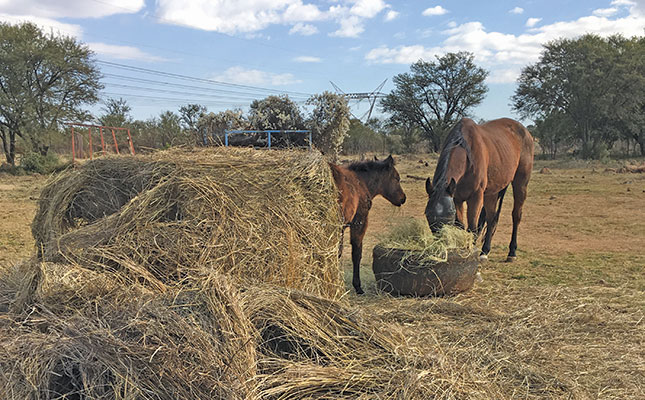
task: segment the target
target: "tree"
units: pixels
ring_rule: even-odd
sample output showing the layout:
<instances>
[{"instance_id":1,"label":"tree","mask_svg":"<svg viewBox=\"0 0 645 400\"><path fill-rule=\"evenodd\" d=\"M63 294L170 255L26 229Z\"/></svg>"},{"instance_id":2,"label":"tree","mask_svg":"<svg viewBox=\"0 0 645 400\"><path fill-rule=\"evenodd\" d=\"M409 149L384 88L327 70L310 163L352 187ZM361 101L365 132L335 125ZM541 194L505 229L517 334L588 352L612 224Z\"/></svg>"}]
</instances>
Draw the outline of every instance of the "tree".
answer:
<instances>
[{"instance_id":1,"label":"tree","mask_svg":"<svg viewBox=\"0 0 645 400\"><path fill-rule=\"evenodd\" d=\"M46 156L49 148L45 141L47 132L56 131L61 120L72 120L85 119L90 115L80 107L98 101L97 94L102 87L99 81L100 75L93 58L93 54L86 45L81 44L71 37L44 34L37 26L31 23L15 25L0 22L0 125L4 126L0 131L6 158L8 163L15 165L15 147L16 137L22 137L34 151Z\"/></svg>"},{"instance_id":2,"label":"tree","mask_svg":"<svg viewBox=\"0 0 645 400\"><path fill-rule=\"evenodd\" d=\"M583 158L593 157L609 148L619 137L619 129L622 125L620 116L624 113L625 108L639 103L633 101L633 97L626 94L631 92L630 86L635 82L625 78L626 66L624 39L619 36L604 38L594 35L585 35L577 39L559 39L546 44L540 60L536 63L525 67L520 75L518 88L512 98L514 109L524 117L546 120L554 115L563 116L569 121L569 130L580 143ZM635 92L633 96L642 98L642 88L640 96Z\"/></svg>"},{"instance_id":3,"label":"tree","mask_svg":"<svg viewBox=\"0 0 645 400\"><path fill-rule=\"evenodd\" d=\"M183 129L187 131L194 136L197 142L201 142L198 128L198 124L199 120L207 111L206 107L198 104L188 104L179 108L179 112L180 122Z\"/></svg>"},{"instance_id":4,"label":"tree","mask_svg":"<svg viewBox=\"0 0 645 400\"><path fill-rule=\"evenodd\" d=\"M619 74L621 96L616 96L617 107L615 107L614 124L627 141L634 140L639 146L641 156L645 156L645 37L635 37L620 42L620 52L622 60L620 66L622 70Z\"/></svg>"},{"instance_id":5,"label":"tree","mask_svg":"<svg viewBox=\"0 0 645 400\"><path fill-rule=\"evenodd\" d=\"M199 132L203 132L204 136L202 140L206 141L211 140L218 142L217 144L222 144L224 140L224 134L226 130L237 129L241 129L242 130L248 128L248 121L245 119L241 110L226 110L221 112L204 114L198 119L197 128Z\"/></svg>"},{"instance_id":6,"label":"tree","mask_svg":"<svg viewBox=\"0 0 645 400\"><path fill-rule=\"evenodd\" d=\"M414 125L420 127L431 144L433 150L438 152L443 139L451 127L461 118L469 115L470 110L482 102L488 89L484 82L488 75L487 71L477 66L474 62L474 54L467 52L449 53L440 57L434 62L427 62L420 60L410 66L411 72L397 75L393 78L395 89L382 100L380 104L383 111L391 113L390 122L407 126Z\"/></svg>"},{"instance_id":7,"label":"tree","mask_svg":"<svg viewBox=\"0 0 645 400\"><path fill-rule=\"evenodd\" d=\"M571 127L572 123L566 114L558 112L554 112L535 120L535 125L531 131L532 135L539 140L539 144L544 154L548 154L553 159L555 159L559 150L564 146L570 144L573 139Z\"/></svg>"},{"instance_id":8,"label":"tree","mask_svg":"<svg viewBox=\"0 0 645 400\"><path fill-rule=\"evenodd\" d=\"M382 150L384 147L385 136L379 134L366 124L355 118L351 118L348 131L342 145L343 151L347 154L360 154L364 155L366 152Z\"/></svg>"},{"instance_id":9,"label":"tree","mask_svg":"<svg viewBox=\"0 0 645 400\"><path fill-rule=\"evenodd\" d=\"M160 136L162 148L167 148L173 145L179 144L179 142L185 142L181 136L180 116L171 111L165 111L160 114L158 124L158 129Z\"/></svg>"},{"instance_id":10,"label":"tree","mask_svg":"<svg viewBox=\"0 0 645 400\"><path fill-rule=\"evenodd\" d=\"M102 107L103 115L98 119L101 125L113 127L124 127L132 122L132 118L130 114L131 108L123 98L116 99L114 98L108 98L105 102L105 106Z\"/></svg>"},{"instance_id":11,"label":"tree","mask_svg":"<svg viewBox=\"0 0 645 400\"><path fill-rule=\"evenodd\" d=\"M335 161L342 148L342 144L349 129L349 119L350 113L347 101L344 96L326 91L321 94L314 95L307 100L307 104L314 107L308 122L308 126L312 133L313 144Z\"/></svg>"},{"instance_id":12,"label":"tree","mask_svg":"<svg viewBox=\"0 0 645 400\"><path fill-rule=\"evenodd\" d=\"M261 100L254 100L250 106L250 111L249 120L252 126L258 130L291 130L304 129L304 120L301 112L298 106L286 95L269 96Z\"/></svg>"}]
</instances>

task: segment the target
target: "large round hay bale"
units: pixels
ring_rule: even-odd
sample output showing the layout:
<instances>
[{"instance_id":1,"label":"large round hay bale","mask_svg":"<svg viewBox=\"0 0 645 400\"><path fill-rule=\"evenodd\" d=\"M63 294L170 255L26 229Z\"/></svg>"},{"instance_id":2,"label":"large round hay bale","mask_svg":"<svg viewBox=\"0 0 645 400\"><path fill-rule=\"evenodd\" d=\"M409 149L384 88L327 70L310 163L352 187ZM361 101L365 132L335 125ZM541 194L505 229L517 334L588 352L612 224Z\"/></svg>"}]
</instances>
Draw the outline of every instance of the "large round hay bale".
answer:
<instances>
[{"instance_id":1,"label":"large round hay bale","mask_svg":"<svg viewBox=\"0 0 645 400\"><path fill-rule=\"evenodd\" d=\"M117 274L99 273L71 265L31 264L12 272L27 272L28 279L23 282L6 269L1 276L3 299L13 298L14 304L4 306L11 312L0 312L0 399L134 399L209 398L246 399L252 397L255 390L256 355L253 328L241 310L238 292L224 277L206 282L202 289L179 289L162 294L152 292L139 285L125 286Z\"/></svg>"},{"instance_id":2,"label":"large round hay bale","mask_svg":"<svg viewBox=\"0 0 645 400\"><path fill-rule=\"evenodd\" d=\"M320 153L303 151L257 151L250 149L217 148L191 151L176 149L139 157L115 156L86 163L57 177L46 186L41 195L39 211L31 228L44 260L54 261L71 260L93 268L119 269L135 280L143 280L158 287L186 280L200 280L214 272L222 272L252 282L269 282L286 287L298 288L330 298L338 298L344 290L337 254L340 237L340 218L337 203L337 192L328 166Z\"/></svg>"}]
</instances>

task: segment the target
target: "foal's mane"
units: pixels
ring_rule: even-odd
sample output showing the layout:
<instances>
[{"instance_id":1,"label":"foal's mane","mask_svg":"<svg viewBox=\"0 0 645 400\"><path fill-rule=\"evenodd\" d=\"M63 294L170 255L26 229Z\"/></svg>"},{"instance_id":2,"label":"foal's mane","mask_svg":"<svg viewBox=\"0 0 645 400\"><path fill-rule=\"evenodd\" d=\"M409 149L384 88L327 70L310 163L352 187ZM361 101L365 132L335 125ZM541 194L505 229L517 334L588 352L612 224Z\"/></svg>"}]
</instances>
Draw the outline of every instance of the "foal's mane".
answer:
<instances>
[{"instance_id":1,"label":"foal's mane","mask_svg":"<svg viewBox=\"0 0 645 400\"><path fill-rule=\"evenodd\" d=\"M347 165L347 169L356 172L365 172L378 171L385 170L389 168L389 163L385 160L369 160L365 161L359 161L353 162Z\"/></svg>"},{"instance_id":2,"label":"foal's mane","mask_svg":"<svg viewBox=\"0 0 645 400\"><path fill-rule=\"evenodd\" d=\"M451 150L457 147L461 147L466 150L467 160L472 164L472 158L470 146L463 135L462 128L462 123L460 120L452 129L447 136L444 142L433 178L433 188L445 188L447 185L446 178L446 174L450 160ZM440 192L435 189L435 193Z\"/></svg>"}]
</instances>

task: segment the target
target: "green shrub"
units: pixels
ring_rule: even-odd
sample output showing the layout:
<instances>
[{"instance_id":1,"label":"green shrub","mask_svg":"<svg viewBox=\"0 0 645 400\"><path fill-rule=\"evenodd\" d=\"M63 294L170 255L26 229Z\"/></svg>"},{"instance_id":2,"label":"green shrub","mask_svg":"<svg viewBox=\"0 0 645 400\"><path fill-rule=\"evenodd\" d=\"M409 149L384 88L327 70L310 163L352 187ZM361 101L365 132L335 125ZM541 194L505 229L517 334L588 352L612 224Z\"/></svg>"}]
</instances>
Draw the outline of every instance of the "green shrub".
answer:
<instances>
[{"instance_id":1,"label":"green shrub","mask_svg":"<svg viewBox=\"0 0 645 400\"><path fill-rule=\"evenodd\" d=\"M30 152L21 157L20 166L25 172L42 174L44 175L59 171L66 168L68 164L62 162L56 154L50 153L44 156L38 153Z\"/></svg>"}]
</instances>

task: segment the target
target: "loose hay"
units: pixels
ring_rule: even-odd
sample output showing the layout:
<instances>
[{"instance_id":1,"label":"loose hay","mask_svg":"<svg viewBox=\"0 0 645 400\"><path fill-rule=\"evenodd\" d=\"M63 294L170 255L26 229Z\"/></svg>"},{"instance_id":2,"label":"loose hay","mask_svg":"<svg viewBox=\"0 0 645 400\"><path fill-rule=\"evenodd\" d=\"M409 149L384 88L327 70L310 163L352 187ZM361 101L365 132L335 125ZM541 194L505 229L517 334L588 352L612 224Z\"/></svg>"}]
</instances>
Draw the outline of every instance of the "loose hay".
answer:
<instances>
[{"instance_id":1,"label":"loose hay","mask_svg":"<svg viewBox=\"0 0 645 400\"><path fill-rule=\"evenodd\" d=\"M77 267L48 264L34 264L20 270L39 269L30 275L38 282L14 285L17 279L5 279L12 271L3 271L3 299L32 298L20 307L4 306L16 311L0 315L0 399L56 399L60 398L123 399L219 398L246 399L253 397L256 360L254 339L251 326L239 307L238 294L223 277L216 281L203 282L202 289L178 290L171 294L155 294L140 286L125 287L116 275L98 273ZM33 291L28 295L21 294L21 290Z\"/></svg>"},{"instance_id":2,"label":"loose hay","mask_svg":"<svg viewBox=\"0 0 645 400\"><path fill-rule=\"evenodd\" d=\"M421 261L440 262L447 262L449 253L455 252L466 257L473 253L474 247L474 238L473 234L465 230L452 225L444 225L438 234L434 235L426 223L417 219L410 219L394 228L379 244L386 249L394 249L406 251L416 259Z\"/></svg>"},{"instance_id":3,"label":"loose hay","mask_svg":"<svg viewBox=\"0 0 645 400\"><path fill-rule=\"evenodd\" d=\"M158 287L204 276L216 271L254 282L271 282L281 286L296 288L336 299L345 291L337 258L340 236L340 217L337 204L337 193L328 165L318 152L288 151L261 152L248 149L208 149L194 151L172 150L141 157L110 157L86 163L74 171L63 173L48 184L41 195L39 211L32 226L33 234L45 260L58 262L69 260L97 269L122 269L132 277Z\"/></svg>"}]
</instances>

